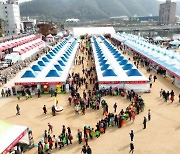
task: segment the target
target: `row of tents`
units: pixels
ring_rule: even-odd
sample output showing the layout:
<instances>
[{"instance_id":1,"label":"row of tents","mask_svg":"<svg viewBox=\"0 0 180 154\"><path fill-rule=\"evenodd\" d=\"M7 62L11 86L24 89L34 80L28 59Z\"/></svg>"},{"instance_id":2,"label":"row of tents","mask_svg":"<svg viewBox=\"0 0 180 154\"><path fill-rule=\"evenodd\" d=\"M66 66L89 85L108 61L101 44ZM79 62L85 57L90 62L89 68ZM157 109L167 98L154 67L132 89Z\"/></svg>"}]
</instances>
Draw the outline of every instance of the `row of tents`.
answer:
<instances>
[{"instance_id":1,"label":"row of tents","mask_svg":"<svg viewBox=\"0 0 180 154\"><path fill-rule=\"evenodd\" d=\"M180 55L176 50L172 50L164 48L160 46L150 43L141 37L130 34L123 33L121 34L116 34L112 35L112 37L119 41L132 50L132 51L137 53L141 55L147 59L154 65L159 68L166 70L166 74L165 75L173 79L174 81L176 86L180 87Z\"/></svg>"},{"instance_id":2,"label":"row of tents","mask_svg":"<svg viewBox=\"0 0 180 154\"><path fill-rule=\"evenodd\" d=\"M75 56L75 52L77 48L77 39L75 38L76 39L69 37L65 39L53 49L39 60L31 66L31 68L27 70L26 71L16 83L16 85L28 85L29 83L30 82L35 84L40 83L50 83L48 84L55 83L66 82L67 77L73 61Z\"/></svg>"},{"instance_id":3,"label":"row of tents","mask_svg":"<svg viewBox=\"0 0 180 154\"><path fill-rule=\"evenodd\" d=\"M19 38L8 41L1 43L0 44L0 52L2 52L9 49L10 48L14 48L22 45L37 39L37 36L33 34L32 35L26 36Z\"/></svg>"},{"instance_id":4,"label":"row of tents","mask_svg":"<svg viewBox=\"0 0 180 154\"><path fill-rule=\"evenodd\" d=\"M92 45L95 62L97 73L99 83L101 88L106 87L116 87L130 89L134 89L135 91L139 91L143 92L149 90L149 83L147 78L126 58L125 59L124 55L119 52L116 47L115 47L106 39L102 36L98 37L93 37L91 41L92 43L93 41Z\"/></svg>"},{"instance_id":5,"label":"row of tents","mask_svg":"<svg viewBox=\"0 0 180 154\"><path fill-rule=\"evenodd\" d=\"M123 33L119 35L115 35L113 36L121 41L122 39L120 38L124 38L123 39L124 44L130 47L141 54L159 65L171 73L178 78L180 78L180 54L177 52L172 50L168 50L159 46L152 44L144 40L140 39L137 38L139 37L131 34L125 34Z\"/></svg>"},{"instance_id":6,"label":"row of tents","mask_svg":"<svg viewBox=\"0 0 180 154\"><path fill-rule=\"evenodd\" d=\"M180 41L177 39L174 40L169 42L170 45L176 46L180 46ZM157 42L160 42L167 41L167 39L165 39L159 36L155 37L152 39Z\"/></svg>"}]
</instances>

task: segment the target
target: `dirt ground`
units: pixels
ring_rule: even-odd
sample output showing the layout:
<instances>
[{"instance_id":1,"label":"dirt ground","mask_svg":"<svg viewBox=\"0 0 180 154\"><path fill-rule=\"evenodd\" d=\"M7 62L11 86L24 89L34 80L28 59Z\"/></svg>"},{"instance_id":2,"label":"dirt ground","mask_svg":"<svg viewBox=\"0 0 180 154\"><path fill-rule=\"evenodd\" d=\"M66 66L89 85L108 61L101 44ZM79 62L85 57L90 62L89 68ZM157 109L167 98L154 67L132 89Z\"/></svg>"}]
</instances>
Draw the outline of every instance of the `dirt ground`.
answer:
<instances>
[{"instance_id":1,"label":"dirt ground","mask_svg":"<svg viewBox=\"0 0 180 154\"><path fill-rule=\"evenodd\" d=\"M180 89L171 84L168 80L157 74L157 81L153 85L151 93L142 93L141 95L146 104L144 112L137 116L134 123L129 122L122 128L112 127L108 128L106 133L101 135L98 139L89 140L89 144L92 149L92 154L124 154L129 153L129 147L130 139L129 134L130 130L134 130L135 136L134 140L135 154L179 154L180 150L179 146L180 140L180 119L179 115L180 109L180 104L178 101L178 96L180 92ZM26 100L23 97L19 102L16 97L4 98L0 98L0 119L7 121L7 122L19 125L26 125L32 129L35 142L36 144L42 138L44 130L49 128L47 125L49 121L53 126L53 132L52 134L59 135L62 129L62 125L64 125L71 128L74 139L72 145L66 146L60 150L53 150L52 153L57 154L76 154L80 153L83 144L79 145L75 136L77 133L77 129L83 130L84 125L89 125L94 128L96 124L103 117L102 113L102 109L95 111L91 109L86 109L86 115L75 115L74 110L74 106L69 106L67 99L70 94L58 94L59 101L59 105L65 108L63 112L54 117L51 114L51 108L54 103L55 98L48 95L42 95L40 99L34 96L30 99ZM103 98L108 102L110 112L113 112L113 104L116 102L118 106L117 111L124 109L129 105L130 102L120 96L107 96ZM171 91L173 89L175 93L175 102L171 104L169 100L166 104L163 99L159 97L160 88ZM143 130L143 117L148 115L148 109L151 109L152 119L151 121L147 123L147 129ZM20 116L16 116L16 111L15 107L18 102L22 111ZM76 65L73 72L81 72L82 67L80 65ZM47 115L43 115L42 105L46 105L48 109ZM30 154L37 154L37 148L34 148L26 153ZM144 68L138 68L148 77L149 75ZM92 62L88 61L88 66L92 65ZM14 83L15 79L9 82ZM81 90L81 94L84 88L84 86ZM156 74L155 72L151 72L152 74Z\"/></svg>"}]
</instances>

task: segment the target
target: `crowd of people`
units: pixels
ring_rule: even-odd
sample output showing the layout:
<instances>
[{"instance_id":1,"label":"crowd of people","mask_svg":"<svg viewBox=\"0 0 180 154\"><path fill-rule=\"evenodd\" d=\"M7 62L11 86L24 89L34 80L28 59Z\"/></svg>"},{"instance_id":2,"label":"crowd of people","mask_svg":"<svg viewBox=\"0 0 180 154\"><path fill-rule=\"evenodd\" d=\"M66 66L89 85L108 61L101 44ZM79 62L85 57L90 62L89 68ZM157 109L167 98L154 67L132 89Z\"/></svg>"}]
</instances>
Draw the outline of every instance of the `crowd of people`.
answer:
<instances>
[{"instance_id":1,"label":"crowd of people","mask_svg":"<svg viewBox=\"0 0 180 154\"><path fill-rule=\"evenodd\" d=\"M105 134L107 129L110 127L115 127L122 128L128 120L134 122L135 116L144 110L145 103L141 96L134 92L133 90L129 91L124 91L123 89L117 88L113 89L112 87L99 89L99 86L97 80L95 67L87 64L87 68L84 68L84 60L87 60L82 56L77 56L75 61L75 65L82 65L82 73L77 72L73 72L69 76L68 80L66 81L70 83L70 90L71 94L68 98L67 102L68 102L70 106L74 106L75 116L80 114L85 115L86 110L94 110L95 113L97 109L98 110L102 110L102 114L105 117L101 119L95 124L95 127L88 126L84 126L83 132L78 128L76 136L79 144L83 143L85 144L82 148L82 153L86 153L90 154L92 152L89 146L89 139L98 138L103 134ZM67 132L64 124L62 128L62 133L58 136L53 135L53 138L50 134L54 131L52 130L53 126L51 124L47 124L49 129L44 131L44 138L37 144L39 153L46 152L52 150L53 145L55 149L59 146L60 149L67 145L72 144L73 137L71 133L71 129L67 126ZM131 102L124 111L124 108L117 112L117 102L113 106L114 112L109 112L109 106L104 97L108 95L113 96L119 96L124 97ZM91 50L82 54L86 54L88 58L93 60ZM46 106L42 108L45 115L47 111ZM83 90L82 95L80 94L80 90ZM84 52L84 51L79 49L79 52ZM53 116L54 114L52 109Z\"/></svg>"},{"instance_id":2,"label":"crowd of people","mask_svg":"<svg viewBox=\"0 0 180 154\"><path fill-rule=\"evenodd\" d=\"M98 120L94 126L85 126L77 131L76 137L73 137L70 127L62 126L62 132L56 136L51 123L47 125L48 129L44 131L43 136L38 143L39 144L34 145L38 148L38 154L49 153L54 149L61 149L65 146L70 146L68 145L73 143L74 138L77 138L79 144L84 144L82 148L81 153L86 154L91 154L92 151L89 145L89 140L92 140L94 138L98 138L102 135L105 134L109 127L113 127L120 128L124 126L128 122L134 122L136 115L137 115L144 111L145 104L143 98L138 94L132 90L126 90L119 88L111 88L113 87L99 89L95 67L90 65L88 61L93 61L92 49L85 51L81 43L75 60L75 65L81 65L82 69L78 72L72 72L67 79L67 83L70 83L70 95L67 101L72 108L76 111L74 116L78 116L80 114L85 115L86 110L92 110L95 112L98 110L102 110L103 118ZM105 98L108 95L113 97L120 96L129 100L129 105L125 109L117 110L118 105L115 101L113 106L114 112L109 112L109 106ZM170 92L161 89L160 93L160 97L164 98L166 102L169 98L173 103L175 95L173 90ZM132 129L129 135L130 135L130 149L129 153L134 153L134 133ZM149 108L147 117L148 118L144 117L143 122L143 129L147 129L146 128L147 121L151 121L151 111ZM11 90L9 93L9 90L5 91L3 90L1 93L2 97L7 97L11 95ZM157 77L150 74L149 79L150 82L156 81ZM51 97L57 96L57 92L51 89L50 93ZM16 108L17 112L16 114L20 116L20 106L17 104ZM53 104L52 109L52 115L55 116L56 114L55 106ZM46 116L47 112L46 104L43 107L43 112ZM139 61L135 65L139 66ZM87 60L87 66L84 65ZM38 96L40 98L40 90ZM83 90L82 94L79 92ZM180 94L179 97L180 100Z\"/></svg>"},{"instance_id":3,"label":"crowd of people","mask_svg":"<svg viewBox=\"0 0 180 154\"><path fill-rule=\"evenodd\" d=\"M39 143L35 145L38 149L38 152L39 154L48 153L53 150L53 146L56 150L59 146L60 149L64 147L66 145L72 144L73 136L72 136L70 127L65 128L67 127L64 124L62 127L62 131L59 136L51 135L53 132L53 127L49 122L48 125L48 130L45 130L43 136L43 137L39 142Z\"/></svg>"},{"instance_id":4,"label":"crowd of people","mask_svg":"<svg viewBox=\"0 0 180 154\"><path fill-rule=\"evenodd\" d=\"M174 101L175 94L173 90L170 91L172 92L168 91L161 89L160 92L160 98L163 98L166 103L169 99L170 100L172 104ZM180 101L180 93L179 95L179 103Z\"/></svg>"}]
</instances>

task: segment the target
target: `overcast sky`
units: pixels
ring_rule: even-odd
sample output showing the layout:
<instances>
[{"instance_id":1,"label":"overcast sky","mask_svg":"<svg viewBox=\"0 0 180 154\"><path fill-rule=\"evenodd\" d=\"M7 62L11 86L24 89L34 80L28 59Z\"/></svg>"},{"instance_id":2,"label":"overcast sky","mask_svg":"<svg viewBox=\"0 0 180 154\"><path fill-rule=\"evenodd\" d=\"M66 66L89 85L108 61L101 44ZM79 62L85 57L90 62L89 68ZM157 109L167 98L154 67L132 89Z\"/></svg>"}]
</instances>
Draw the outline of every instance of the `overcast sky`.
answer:
<instances>
[{"instance_id":1,"label":"overcast sky","mask_svg":"<svg viewBox=\"0 0 180 154\"><path fill-rule=\"evenodd\" d=\"M19 0L20 3L26 1L31 1L29 0ZM164 2L167 0L157 0L159 1L163 1L161 2L165 1ZM180 0L171 0L174 1L180 1ZM1 1L6 1L4 0L0 0Z\"/></svg>"},{"instance_id":2,"label":"overcast sky","mask_svg":"<svg viewBox=\"0 0 180 154\"><path fill-rule=\"evenodd\" d=\"M19 0L19 2L29 1L31 0ZM165 2L167 0L157 0L160 1L164 1ZM180 0L171 0L174 1L180 1Z\"/></svg>"},{"instance_id":3,"label":"overcast sky","mask_svg":"<svg viewBox=\"0 0 180 154\"><path fill-rule=\"evenodd\" d=\"M29 1L31 0L19 0L19 2ZM167 0L157 0L160 1L164 1L165 2ZM174 1L180 1L180 0L171 0Z\"/></svg>"}]
</instances>

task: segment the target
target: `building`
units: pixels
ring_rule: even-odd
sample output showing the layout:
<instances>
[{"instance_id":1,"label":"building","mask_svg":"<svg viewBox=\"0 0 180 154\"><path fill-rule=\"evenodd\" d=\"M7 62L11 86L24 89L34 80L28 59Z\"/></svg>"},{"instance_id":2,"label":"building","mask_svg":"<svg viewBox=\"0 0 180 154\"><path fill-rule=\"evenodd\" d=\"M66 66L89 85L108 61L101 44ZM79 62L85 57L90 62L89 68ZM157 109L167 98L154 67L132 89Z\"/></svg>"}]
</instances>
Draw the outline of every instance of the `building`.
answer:
<instances>
[{"instance_id":1,"label":"building","mask_svg":"<svg viewBox=\"0 0 180 154\"><path fill-rule=\"evenodd\" d=\"M155 16L149 15L151 16L136 16L130 17L131 22L133 20L143 22L151 22L149 21L154 22L158 22L159 16Z\"/></svg>"},{"instance_id":2,"label":"building","mask_svg":"<svg viewBox=\"0 0 180 154\"><path fill-rule=\"evenodd\" d=\"M171 24L175 24L176 22L176 4L175 2L171 2L171 0L166 0L166 3L160 4L159 15L159 23L165 25Z\"/></svg>"},{"instance_id":3,"label":"building","mask_svg":"<svg viewBox=\"0 0 180 154\"><path fill-rule=\"evenodd\" d=\"M21 30L21 26L20 13L18 0L8 0L5 2L0 2L0 18L4 20L6 24L6 26L4 30L4 34L7 36L10 35L14 35L19 34Z\"/></svg>"},{"instance_id":4,"label":"building","mask_svg":"<svg viewBox=\"0 0 180 154\"><path fill-rule=\"evenodd\" d=\"M31 32L35 31L36 21L36 19L31 19L28 17L24 17L21 19L21 23L22 31L25 32Z\"/></svg>"},{"instance_id":5,"label":"building","mask_svg":"<svg viewBox=\"0 0 180 154\"><path fill-rule=\"evenodd\" d=\"M180 16L175 17L177 18L176 23L176 24L180 25Z\"/></svg>"},{"instance_id":6,"label":"building","mask_svg":"<svg viewBox=\"0 0 180 154\"><path fill-rule=\"evenodd\" d=\"M5 21L4 20L0 18L0 37L2 37L4 33L5 25Z\"/></svg>"},{"instance_id":7,"label":"building","mask_svg":"<svg viewBox=\"0 0 180 154\"><path fill-rule=\"evenodd\" d=\"M110 17L111 20L116 20L125 21L129 20L129 17L127 16L113 16L115 17Z\"/></svg>"},{"instance_id":8,"label":"building","mask_svg":"<svg viewBox=\"0 0 180 154\"><path fill-rule=\"evenodd\" d=\"M67 19L66 22L76 23L81 21L78 19L70 18L72 19Z\"/></svg>"}]
</instances>

